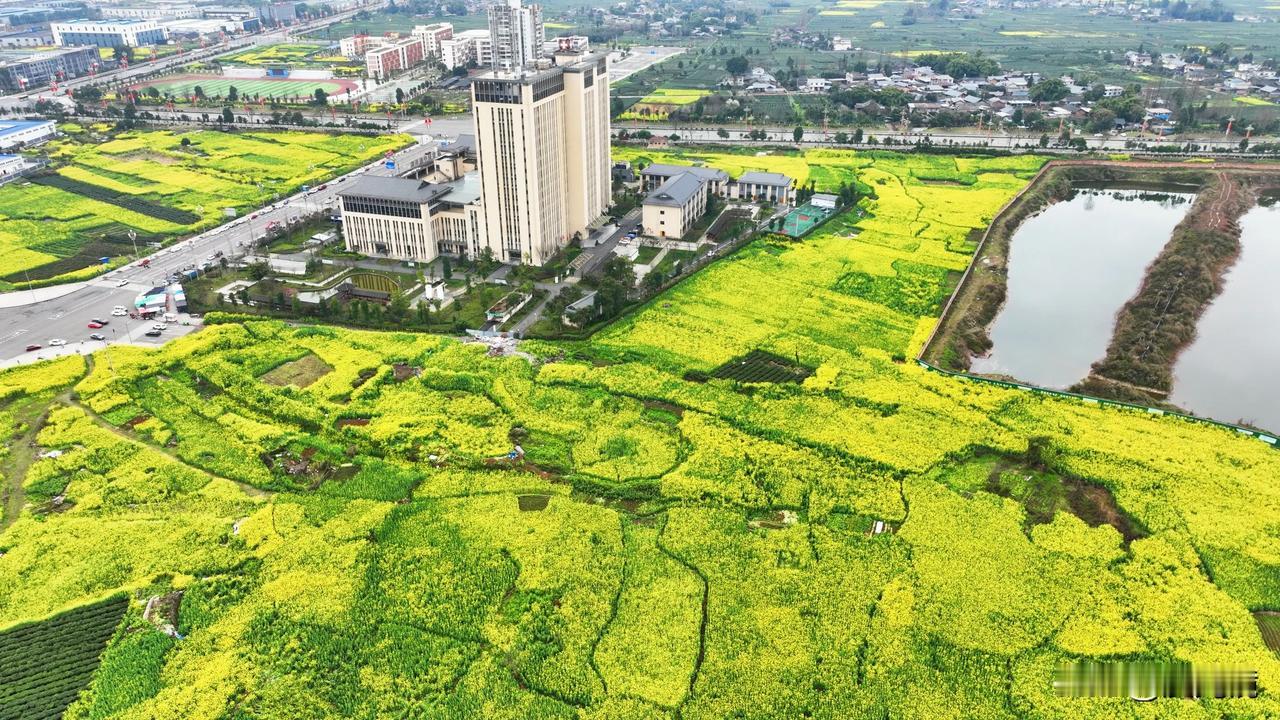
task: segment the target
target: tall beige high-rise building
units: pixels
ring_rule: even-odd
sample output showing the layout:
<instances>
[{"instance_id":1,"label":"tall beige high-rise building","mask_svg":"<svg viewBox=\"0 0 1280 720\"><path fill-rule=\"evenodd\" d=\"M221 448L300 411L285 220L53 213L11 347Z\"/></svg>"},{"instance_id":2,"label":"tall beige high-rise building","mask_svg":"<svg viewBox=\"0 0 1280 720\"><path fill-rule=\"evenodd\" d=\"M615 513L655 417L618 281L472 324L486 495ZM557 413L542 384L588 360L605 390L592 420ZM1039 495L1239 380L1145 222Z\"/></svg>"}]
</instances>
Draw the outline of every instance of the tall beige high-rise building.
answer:
<instances>
[{"instance_id":1,"label":"tall beige high-rise building","mask_svg":"<svg viewBox=\"0 0 1280 720\"><path fill-rule=\"evenodd\" d=\"M541 55L545 37L541 5L522 6L521 0L495 0L488 9L488 22L493 50L492 67L496 70L512 71L531 64Z\"/></svg>"},{"instance_id":2,"label":"tall beige high-rise building","mask_svg":"<svg viewBox=\"0 0 1280 720\"><path fill-rule=\"evenodd\" d=\"M605 212L611 201L610 154L610 101L607 62L605 55L561 52L552 61L545 59L516 71L494 71L477 77L472 84L473 115L487 245L497 260L541 265L579 233L586 235L589 225Z\"/></svg>"}]
</instances>

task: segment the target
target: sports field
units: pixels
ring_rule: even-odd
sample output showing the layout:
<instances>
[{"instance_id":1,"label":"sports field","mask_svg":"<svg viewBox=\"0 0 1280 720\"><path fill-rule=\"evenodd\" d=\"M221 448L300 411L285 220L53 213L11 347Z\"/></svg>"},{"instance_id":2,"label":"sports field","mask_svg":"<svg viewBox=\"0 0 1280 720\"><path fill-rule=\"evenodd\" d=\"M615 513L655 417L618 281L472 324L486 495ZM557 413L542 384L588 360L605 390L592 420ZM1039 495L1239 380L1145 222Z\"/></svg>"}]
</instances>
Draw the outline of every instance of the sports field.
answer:
<instances>
[{"instance_id":1,"label":"sports field","mask_svg":"<svg viewBox=\"0 0 1280 720\"><path fill-rule=\"evenodd\" d=\"M198 85L206 97L225 97L233 86L240 97L283 98L303 98L313 96L316 89L321 89L331 96L341 94L357 87L353 81L339 79L319 80L302 80L261 78L253 79L203 75L180 75L157 81L139 84L134 89L155 87L158 91L180 97L193 95Z\"/></svg>"},{"instance_id":2,"label":"sports field","mask_svg":"<svg viewBox=\"0 0 1280 720\"><path fill-rule=\"evenodd\" d=\"M829 216L832 211L806 203L785 216L782 227L782 232L792 237L800 237Z\"/></svg>"}]
</instances>

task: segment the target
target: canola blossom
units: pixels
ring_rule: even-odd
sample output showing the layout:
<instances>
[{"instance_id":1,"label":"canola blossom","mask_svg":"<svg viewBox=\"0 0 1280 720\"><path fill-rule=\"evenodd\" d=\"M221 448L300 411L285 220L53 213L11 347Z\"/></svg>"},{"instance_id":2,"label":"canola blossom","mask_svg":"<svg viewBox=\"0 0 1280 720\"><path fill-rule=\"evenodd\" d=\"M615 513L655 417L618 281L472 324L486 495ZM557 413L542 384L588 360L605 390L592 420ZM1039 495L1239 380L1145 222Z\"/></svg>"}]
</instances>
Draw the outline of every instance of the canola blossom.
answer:
<instances>
[{"instance_id":1,"label":"canola blossom","mask_svg":"<svg viewBox=\"0 0 1280 720\"><path fill-rule=\"evenodd\" d=\"M825 150L787 156L811 177L844 178L870 190L858 205L800 241L758 240L714 263L582 343L526 342L527 356L489 357L482 346L436 336L297 326L267 319L216 323L156 350L113 348L110 368L100 354L0 372L0 418L17 430L28 403L47 413L32 430L39 451L20 481L26 508L0 534L0 631L124 593L130 605L93 678L68 710L68 718L385 717L498 718L915 718L1272 717L1280 715L1280 659L1265 645L1251 612L1280 608L1280 452L1249 436L1184 420L1080 403L934 374L910 363L973 251L972 238L1039 167L1042 158L966 158ZM1059 661L1118 659L1244 664L1259 671L1258 699L1150 702L1057 697L1051 679ZM814 370L803 382L772 384L706 378L711 369L758 349ZM146 600L180 591L174 640L140 617ZM721 163L731 173L760 159L731 153L666 154L662 161ZM319 376L281 385L270 372L313 355Z\"/></svg>"}]
</instances>

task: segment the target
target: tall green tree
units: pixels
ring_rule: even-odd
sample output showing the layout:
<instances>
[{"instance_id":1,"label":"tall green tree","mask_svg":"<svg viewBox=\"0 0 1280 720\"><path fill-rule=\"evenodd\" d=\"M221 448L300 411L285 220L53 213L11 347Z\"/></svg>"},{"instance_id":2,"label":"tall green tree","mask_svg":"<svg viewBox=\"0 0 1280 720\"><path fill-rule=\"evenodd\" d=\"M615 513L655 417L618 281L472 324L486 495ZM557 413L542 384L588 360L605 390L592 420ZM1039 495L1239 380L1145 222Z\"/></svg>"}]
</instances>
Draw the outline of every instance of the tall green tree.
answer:
<instances>
[{"instance_id":1,"label":"tall green tree","mask_svg":"<svg viewBox=\"0 0 1280 720\"><path fill-rule=\"evenodd\" d=\"M1065 84L1059 78L1048 78L1032 86L1029 91L1029 97L1036 102L1054 102L1060 100L1069 94L1069 90Z\"/></svg>"}]
</instances>

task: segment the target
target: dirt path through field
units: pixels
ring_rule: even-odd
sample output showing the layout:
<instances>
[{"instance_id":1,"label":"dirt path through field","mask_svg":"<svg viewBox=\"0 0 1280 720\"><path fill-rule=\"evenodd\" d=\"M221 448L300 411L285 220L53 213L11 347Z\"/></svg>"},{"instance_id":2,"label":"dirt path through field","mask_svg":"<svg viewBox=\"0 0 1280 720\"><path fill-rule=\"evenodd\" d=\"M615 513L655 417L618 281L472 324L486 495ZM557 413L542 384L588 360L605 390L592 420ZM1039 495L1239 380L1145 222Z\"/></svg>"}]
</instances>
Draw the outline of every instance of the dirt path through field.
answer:
<instances>
[{"instance_id":1,"label":"dirt path through field","mask_svg":"<svg viewBox=\"0 0 1280 720\"><path fill-rule=\"evenodd\" d=\"M88 407L78 402L68 398L66 403L79 409L97 424L122 438L134 443L140 444L167 457L175 462L201 473L213 479L219 479L233 484L240 488L247 496L264 498L274 496L273 492L256 487L243 482L219 476L189 463L165 449L146 442L126 431L110 423Z\"/></svg>"},{"instance_id":2,"label":"dirt path through field","mask_svg":"<svg viewBox=\"0 0 1280 720\"><path fill-rule=\"evenodd\" d=\"M1257 190L1255 183L1240 173L1220 171L1210 177L1183 221L1174 229L1171 239L1147 271L1139 291L1119 312L1106 356L1094 365L1091 375L1076 387L1075 391L1149 404L1164 401L1172 384L1172 368L1180 352L1194 339L1199 318L1221 289L1223 276L1240 254L1240 217L1256 204Z\"/></svg>"},{"instance_id":3,"label":"dirt path through field","mask_svg":"<svg viewBox=\"0 0 1280 720\"><path fill-rule=\"evenodd\" d=\"M0 532L17 520L25 503L25 493L23 485L27 471L36 456L35 438L46 414L35 411L43 403L37 403L31 410L15 413L15 420L25 425L25 429L10 440L10 453L0 464L0 473L3 477L3 486L0 491L3 496L3 511L0 515Z\"/></svg>"}]
</instances>

